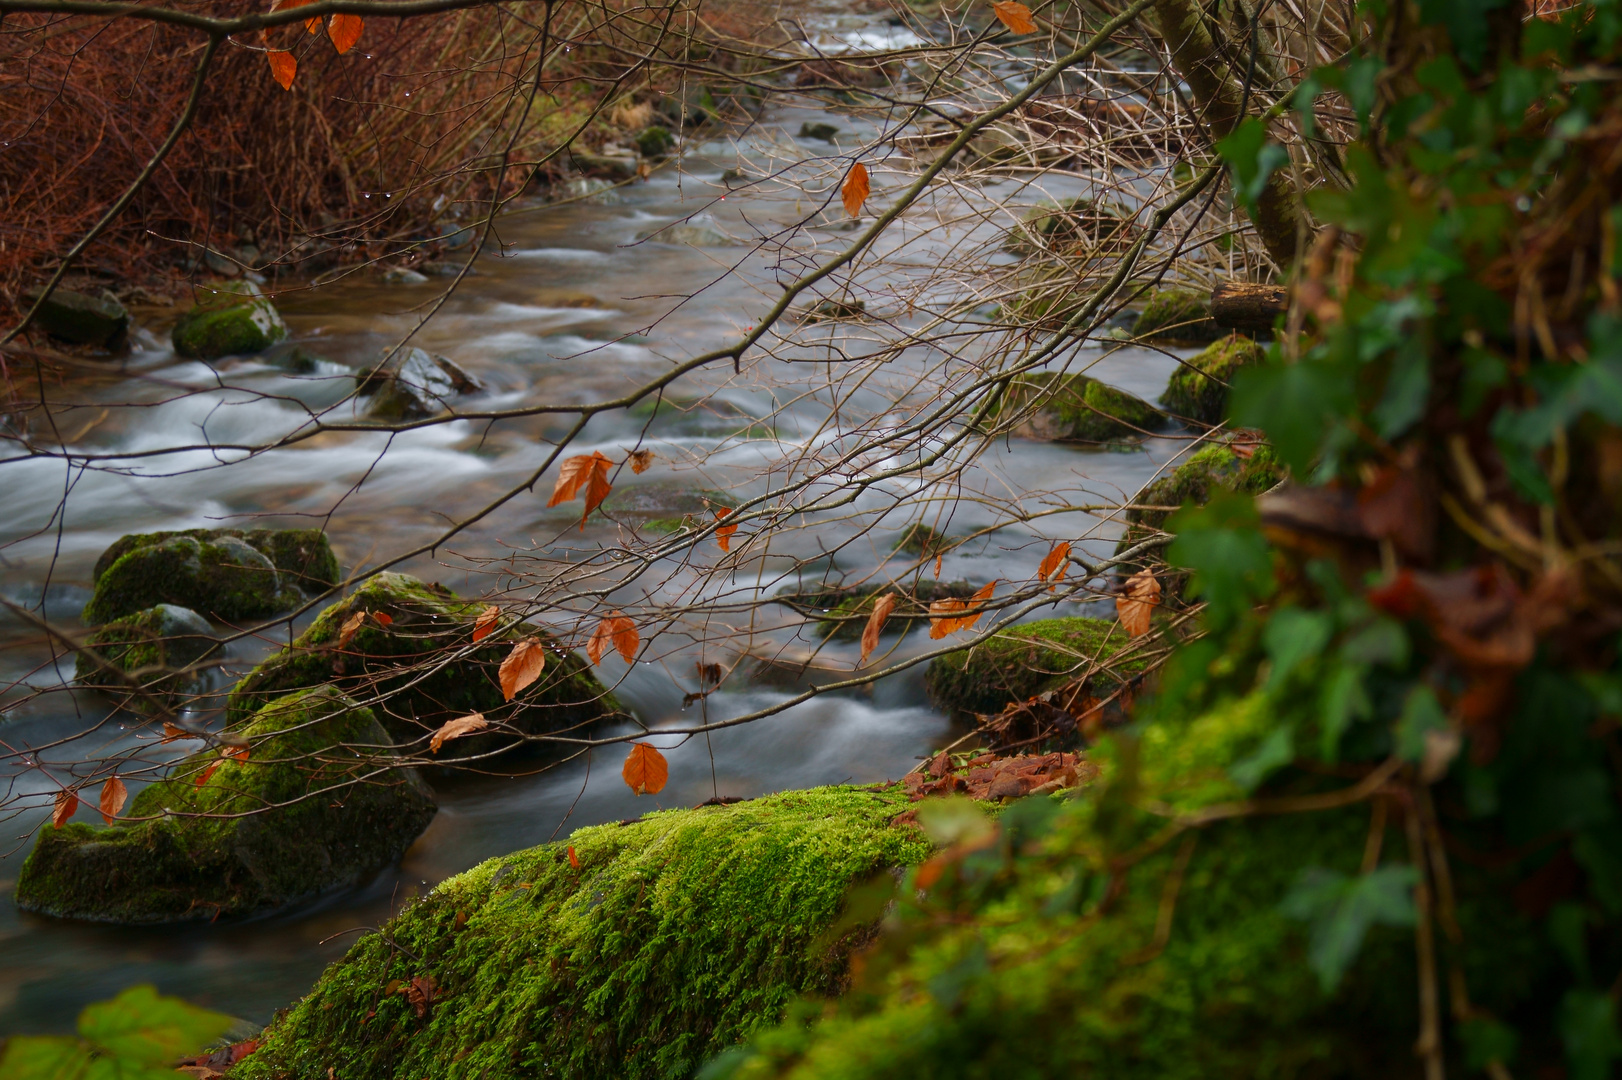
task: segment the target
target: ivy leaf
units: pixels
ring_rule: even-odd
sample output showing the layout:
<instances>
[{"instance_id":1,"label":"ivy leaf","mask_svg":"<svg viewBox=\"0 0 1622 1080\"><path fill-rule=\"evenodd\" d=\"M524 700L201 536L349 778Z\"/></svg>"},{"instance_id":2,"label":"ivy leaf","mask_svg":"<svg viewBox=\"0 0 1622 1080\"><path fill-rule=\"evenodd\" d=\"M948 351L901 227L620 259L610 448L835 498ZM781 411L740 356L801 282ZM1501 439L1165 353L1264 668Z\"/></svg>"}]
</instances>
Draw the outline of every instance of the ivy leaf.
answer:
<instances>
[{"instance_id":1,"label":"ivy leaf","mask_svg":"<svg viewBox=\"0 0 1622 1080\"><path fill-rule=\"evenodd\" d=\"M84 1043L74 1038L59 1036L13 1036L6 1040L4 1054L0 1058L0 1080L32 1080L81 1077L86 1074L92 1063L90 1051Z\"/></svg>"},{"instance_id":2,"label":"ivy leaf","mask_svg":"<svg viewBox=\"0 0 1622 1080\"><path fill-rule=\"evenodd\" d=\"M1609 1080L1612 1074L1612 1063L1622 1056L1622 1035L1618 1031L1615 1002L1604 992L1572 988L1567 992L1560 1006L1559 1028L1570 1069L1567 1075L1571 1080Z\"/></svg>"},{"instance_id":3,"label":"ivy leaf","mask_svg":"<svg viewBox=\"0 0 1622 1080\"><path fill-rule=\"evenodd\" d=\"M1268 141L1266 125L1259 119L1252 117L1246 119L1228 136L1217 143L1216 148L1220 156L1230 164L1234 193L1248 210L1254 212L1257 201L1265 190L1272 173L1289 161L1288 152L1279 144Z\"/></svg>"},{"instance_id":4,"label":"ivy leaf","mask_svg":"<svg viewBox=\"0 0 1622 1080\"><path fill-rule=\"evenodd\" d=\"M1418 880L1417 870L1409 866L1383 867L1355 877L1319 868L1304 869L1280 907L1283 915L1309 923L1309 961L1327 994L1335 988L1356 957L1369 928L1375 925L1412 926L1416 917L1412 891Z\"/></svg>"},{"instance_id":5,"label":"ivy leaf","mask_svg":"<svg viewBox=\"0 0 1622 1080\"><path fill-rule=\"evenodd\" d=\"M1270 549L1260 529L1260 521L1252 499L1242 494L1216 491L1205 507L1187 507L1170 517L1165 528L1179 536L1167 549L1167 558L1172 564L1193 570L1187 593L1207 601L1206 622L1212 629L1226 629L1255 603L1271 594L1275 587Z\"/></svg>"},{"instance_id":6,"label":"ivy leaf","mask_svg":"<svg viewBox=\"0 0 1622 1080\"><path fill-rule=\"evenodd\" d=\"M151 985L138 985L125 990L112 1000L87 1006L80 1015L77 1026L80 1035L111 1055L124 1061L144 1066L168 1065L223 1035L234 1022L231 1017L193 1006L177 998L160 996Z\"/></svg>"},{"instance_id":7,"label":"ivy leaf","mask_svg":"<svg viewBox=\"0 0 1622 1080\"><path fill-rule=\"evenodd\" d=\"M1355 404L1354 381L1351 373L1339 363L1310 360L1291 364L1273 363L1243 367L1234 377L1230 400L1234 426L1263 428L1282 461L1299 476L1306 476L1328 432L1338 427L1337 421L1351 411Z\"/></svg>"},{"instance_id":8,"label":"ivy leaf","mask_svg":"<svg viewBox=\"0 0 1622 1080\"><path fill-rule=\"evenodd\" d=\"M1418 7L1422 23L1426 25L1440 25L1446 28L1453 49L1464 63L1473 70L1479 70L1485 57L1489 36L1488 13L1502 6L1506 0L1419 0Z\"/></svg>"}]
</instances>

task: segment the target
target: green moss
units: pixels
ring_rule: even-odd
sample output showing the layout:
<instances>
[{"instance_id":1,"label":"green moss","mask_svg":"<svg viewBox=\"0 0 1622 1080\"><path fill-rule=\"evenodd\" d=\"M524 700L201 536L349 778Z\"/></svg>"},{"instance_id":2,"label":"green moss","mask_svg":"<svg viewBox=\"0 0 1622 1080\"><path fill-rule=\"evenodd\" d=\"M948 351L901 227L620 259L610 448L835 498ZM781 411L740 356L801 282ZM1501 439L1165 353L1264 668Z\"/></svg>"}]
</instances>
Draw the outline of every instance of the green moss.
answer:
<instances>
[{"instance_id":1,"label":"green moss","mask_svg":"<svg viewBox=\"0 0 1622 1080\"><path fill-rule=\"evenodd\" d=\"M994 714L1011 702L1024 701L1088 670L1095 663L1112 656L1130 641L1114 620L1070 617L1017 624L970 648L933 659L926 670L925 683L930 700L943 711L962 714ZM1128 676L1142 670L1143 661L1127 660L1120 669Z\"/></svg>"},{"instance_id":2,"label":"green moss","mask_svg":"<svg viewBox=\"0 0 1622 1080\"><path fill-rule=\"evenodd\" d=\"M1185 342L1201 344L1213 341L1222 336L1224 331L1211 320L1208 296L1186 290L1168 289L1154 292L1150 295L1133 328L1134 336L1170 342Z\"/></svg>"},{"instance_id":3,"label":"green moss","mask_svg":"<svg viewBox=\"0 0 1622 1080\"><path fill-rule=\"evenodd\" d=\"M950 549L952 545L950 538L932 527L921 522L911 524L904 529L893 548L894 552L910 555L921 558L932 558Z\"/></svg>"},{"instance_id":4,"label":"green moss","mask_svg":"<svg viewBox=\"0 0 1622 1080\"><path fill-rule=\"evenodd\" d=\"M234 536L222 535L203 539L177 534L159 542L131 548L112 561L98 577L91 599L81 615L88 625L98 625L161 604L173 604L227 623L255 619L291 609L303 599L297 590L288 585L267 556Z\"/></svg>"},{"instance_id":5,"label":"green moss","mask_svg":"<svg viewBox=\"0 0 1622 1080\"><path fill-rule=\"evenodd\" d=\"M87 639L85 645L108 663L135 679L148 694L172 706L204 686L206 674L190 669L217 647L208 622L191 610L164 604L106 623ZM77 685L127 691L129 684L104 668L85 653L75 654L75 681ZM131 694L128 705L140 711L152 703L150 697Z\"/></svg>"},{"instance_id":6,"label":"green moss","mask_svg":"<svg viewBox=\"0 0 1622 1080\"><path fill-rule=\"evenodd\" d=\"M1164 415L1144 401L1086 375L1039 372L1016 379L1009 387L1003 411L1009 413L1021 411L1036 402L1040 402L1034 413L1020 424L1017 433L1026 437L1063 441L1108 442L1139 437L1146 430L1152 431L1166 423Z\"/></svg>"},{"instance_id":7,"label":"green moss","mask_svg":"<svg viewBox=\"0 0 1622 1080\"><path fill-rule=\"evenodd\" d=\"M476 712L512 730L468 737L451 744L458 756L478 755L518 744L518 735L558 732L621 713L619 706L578 655L562 648L545 632L529 624L506 625L471 649L473 622L484 605L462 601L448 590L399 573L381 573L367 579L349 597L326 608L292 645L265 660L233 689L227 703L227 719L237 723L269 699L329 682L357 695L377 710L378 718L397 744L418 743L447 719ZM510 703L502 697L498 669L517 639L532 636L540 639L547 649L547 664L540 678ZM383 613L393 620L385 627L374 617L365 618L346 644L339 646L343 625L355 612Z\"/></svg>"},{"instance_id":8,"label":"green moss","mask_svg":"<svg viewBox=\"0 0 1622 1080\"><path fill-rule=\"evenodd\" d=\"M1213 343L1197 355L1183 362L1171 377L1167 388L1160 401L1173 415L1207 425L1216 425L1227 417L1228 390L1233 376L1241 366L1259 362L1264 354L1263 349L1249 338L1233 335Z\"/></svg>"},{"instance_id":9,"label":"green moss","mask_svg":"<svg viewBox=\"0 0 1622 1080\"><path fill-rule=\"evenodd\" d=\"M436 812L431 794L412 771L379 771L388 759L377 756L388 740L372 714L329 687L280 700L259 711L239 733L251 744L247 761L227 759L199 786L204 770L221 759L214 748L186 757L135 797L122 820L109 829L77 823L42 830L19 876L16 898L21 909L64 917L122 923L153 923L250 913L288 904L331 888L358 883L399 858Z\"/></svg>"},{"instance_id":10,"label":"green moss","mask_svg":"<svg viewBox=\"0 0 1622 1080\"><path fill-rule=\"evenodd\" d=\"M847 946L818 941L840 911L846 889L877 871L919 862L929 847L917 830L887 825L908 804L899 792L836 787L784 793L730 806L659 812L627 824L580 829L567 840L493 860L443 883L329 968L312 993L265 1031L261 1048L232 1072L245 1080L340 1076L348 1080L550 1077L635 1079L689 1077L700 1064L762 1023L774 1023L796 994L836 992L844 980ZM436 1000L420 1018L402 991L413 978L433 980ZM581 868L571 868L566 847L573 847Z\"/></svg>"},{"instance_id":11,"label":"green moss","mask_svg":"<svg viewBox=\"0 0 1622 1080\"><path fill-rule=\"evenodd\" d=\"M641 132L635 140L639 153L644 157L655 159L666 157L675 148L675 140L669 130L661 126L653 125Z\"/></svg>"},{"instance_id":12,"label":"green moss","mask_svg":"<svg viewBox=\"0 0 1622 1080\"><path fill-rule=\"evenodd\" d=\"M252 283L233 282L214 285L193 308L181 316L173 329L171 337L176 352L182 356L211 360L226 356L258 353L286 337L287 328L276 308Z\"/></svg>"},{"instance_id":13,"label":"green moss","mask_svg":"<svg viewBox=\"0 0 1622 1080\"><path fill-rule=\"evenodd\" d=\"M108 547L97 560L92 573L93 581L97 581L122 556L138 548L158 544L178 536L186 536L202 541L212 541L222 537L232 537L243 541L266 556L280 573L290 578L291 583L309 592L316 593L336 586L340 577L340 567L326 534L318 529L194 529L180 531L125 535Z\"/></svg>"}]
</instances>

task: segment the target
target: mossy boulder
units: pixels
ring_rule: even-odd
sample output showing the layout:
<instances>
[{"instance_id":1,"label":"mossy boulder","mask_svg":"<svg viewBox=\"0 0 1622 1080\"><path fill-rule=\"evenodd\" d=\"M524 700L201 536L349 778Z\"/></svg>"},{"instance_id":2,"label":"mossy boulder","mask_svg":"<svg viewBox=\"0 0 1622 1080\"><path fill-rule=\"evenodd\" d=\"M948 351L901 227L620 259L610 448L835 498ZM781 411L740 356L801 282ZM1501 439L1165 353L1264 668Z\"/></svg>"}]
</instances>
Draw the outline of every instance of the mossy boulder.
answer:
<instances>
[{"instance_id":1,"label":"mossy boulder","mask_svg":"<svg viewBox=\"0 0 1622 1080\"><path fill-rule=\"evenodd\" d=\"M890 582L851 587L829 586L809 591L787 591L777 596L777 600L814 619L820 633L839 639L856 639L860 637L878 597L886 593L893 593L899 598L884 626L887 633L905 632L927 617L928 606L935 601L948 598L965 599L971 598L977 588L966 581L939 582L931 580L919 580L909 583Z\"/></svg>"},{"instance_id":2,"label":"mossy boulder","mask_svg":"<svg viewBox=\"0 0 1622 1080\"><path fill-rule=\"evenodd\" d=\"M1133 326L1133 336L1171 343L1207 344L1223 336L1225 331L1211 319L1209 297L1189 290L1167 289L1151 293Z\"/></svg>"},{"instance_id":3,"label":"mossy boulder","mask_svg":"<svg viewBox=\"0 0 1622 1080\"><path fill-rule=\"evenodd\" d=\"M81 617L93 627L164 603L184 607L225 623L256 619L292 609L303 599L299 591L291 586L264 553L233 535L205 536L175 535L155 543L134 546L115 559L97 577L92 596Z\"/></svg>"},{"instance_id":4,"label":"mossy boulder","mask_svg":"<svg viewBox=\"0 0 1622 1080\"><path fill-rule=\"evenodd\" d=\"M1040 372L1019 377L1010 385L1002 412L1009 415L1035 407L1015 428L1016 436L1043 440L1106 443L1133 439L1166 424L1166 416L1143 400L1086 375Z\"/></svg>"},{"instance_id":5,"label":"mossy boulder","mask_svg":"<svg viewBox=\"0 0 1622 1080\"><path fill-rule=\"evenodd\" d=\"M953 545L951 537L920 521L909 525L904 529L892 549L895 553L914 556L920 558L933 558L949 550Z\"/></svg>"},{"instance_id":6,"label":"mossy boulder","mask_svg":"<svg viewBox=\"0 0 1622 1080\"><path fill-rule=\"evenodd\" d=\"M641 132L635 140L639 153L644 157L655 159L666 157L675 147L675 138L667 128L653 124Z\"/></svg>"},{"instance_id":7,"label":"mossy boulder","mask_svg":"<svg viewBox=\"0 0 1622 1080\"><path fill-rule=\"evenodd\" d=\"M155 545L176 537L191 537L203 542L212 542L223 537L230 537L243 541L266 556L285 579L306 592L319 593L336 586L340 577L340 567L325 532L315 529L193 529L187 530L125 535L108 547L97 560L92 572L93 583L98 582L106 571L124 555L138 548Z\"/></svg>"},{"instance_id":8,"label":"mossy boulder","mask_svg":"<svg viewBox=\"0 0 1622 1080\"><path fill-rule=\"evenodd\" d=\"M129 924L157 923L253 913L284 906L334 888L358 884L397 860L433 818L436 808L432 795L413 771L388 768L387 737L372 713L328 686L272 702L235 731L249 746L246 760L225 756L215 747L184 758L135 796L121 820L108 829L75 822L42 830L17 879L16 901L21 909L66 918Z\"/></svg>"},{"instance_id":9,"label":"mossy boulder","mask_svg":"<svg viewBox=\"0 0 1622 1080\"><path fill-rule=\"evenodd\" d=\"M1044 203L1025 213L1017 224L1010 229L1004 245L1006 250L1023 254L1047 253L1069 255L1088 252L1102 247L1106 250L1116 250L1129 243L1135 231L1129 209L1116 203L1100 203L1087 196L1056 202Z\"/></svg>"},{"instance_id":10,"label":"mossy boulder","mask_svg":"<svg viewBox=\"0 0 1622 1080\"><path fill-rule=\"evenodd\" d=\"M129 313L112 294L93 296L57 287L49 294L38 308L35 324L52 337L78 344L117 348L127 341L130 319ZM37 290L25 294L24 300L32 304L40 294Z\"/></svg>"},{"instance_id":11,"label":"mossy boulder","mask_svg":"<svg viewBox=\"0 0 1622 1080\"><path fill-rule=\"evenodd\" d=\"M1250 338L1233 335L1213 343L1195 356L1184 361L1173 374L1160 400L1162 405L1175 416L1207 425L1216 425L1227 417L1228 392L1233 376L1242 366L1259 363L1265 350Z\"/></svg>"},{"instance_id":12,"label":"mossy boulder","mask_svg":"<svg viewBox=\"0 0 1622 1080\"><path fill-rule=\"evenodd\" d=\"M151 705L153 697L170 707L207 685L207 673L195 667L217 646L210 624L193 610L161 603L132 615L105 623L85 643L86 647L142 688L143 693L132 693L130 682L107 670L89 655L80 652L75 659L75 682L82 686L130 693L129 704L140 711Z\"/></svg>"},{"instance_id":13,"label":"mossy boulder","mask_svg":"<svg viewBox=\"0 0 1622 1080\"><path fill-rule=\"evenodd\" d=\"M240 1080L341 1076L348 1080L496 1080L547 1075L580 1080L683 1078L762 1023L775 1023L797 996L835 994L847 980L847 951L867 934L827 935L850 887L879 872L920 862L930 847L916 828L888 824L909 805L898 787L882 790L835 787L778 794L733 805L653 813L637 821L580 829L566 840L495 859L440 884L328 969L313 991L262 1033L260 1048L231 1073Z\"/></svg>"},{"instance_id":14,"label":"mossy boulder","mask_svg":"<svg viewBox=\"0 0 1622 1080\"><path fill-rule=\"evenodd\" d=\"M474 645L471 633L483 605L459 599L451 590L402 574L385 571L368 578L350 596L324 610L298 639L261 663L231 691L227 704L228 721L239 722L271 699L331 682L372 706L394 743L420 750L427 735L452 718L478 712L492 722L492 732L460 739L447 748L457 756L473 756L520 745L521 736L575 729L602 718L623 715L618 704L578 655L561 647L544 631L530 624L507 624ZM504 700L498 669L518 639L537 637L548 652L543 674L511 702ZM344 627L357 612L366 615L345 642Z\"/></svg>"},{"instance_id":15,"label":"mossy boulder","mask_svg":"<svg viewBox=\"0 0 1622 1080\"><path fill-rule=\"evenodd\" d=\"M253 282L214 283L205 290L196 305L178 320L171 335L173 345L178 355L205 360L217 359L225 356L255 354L287 337L287 328L275 306Z\"/></svg>"},{"instance_id":16,"label":"mossy boulder","mask_svg":"<svg viewBox=\"0 0 1622 1080\"><path fill-rule=\"evenodd\" d=\"M1017 624L1003 630L975 646L933 659L926 670L925 685L930 701L946 713L976 715L997 713L1010 703L1024 701L1089 672L1095 664L1108 660L1131 641L1117 621L1082 617L1067 617ZM1123 677L1137 674L1145 667L1142 659L1128 658L1116 669ZM1106 677L1111 692L1117 685Z\"/></svg>"}]
</instances>

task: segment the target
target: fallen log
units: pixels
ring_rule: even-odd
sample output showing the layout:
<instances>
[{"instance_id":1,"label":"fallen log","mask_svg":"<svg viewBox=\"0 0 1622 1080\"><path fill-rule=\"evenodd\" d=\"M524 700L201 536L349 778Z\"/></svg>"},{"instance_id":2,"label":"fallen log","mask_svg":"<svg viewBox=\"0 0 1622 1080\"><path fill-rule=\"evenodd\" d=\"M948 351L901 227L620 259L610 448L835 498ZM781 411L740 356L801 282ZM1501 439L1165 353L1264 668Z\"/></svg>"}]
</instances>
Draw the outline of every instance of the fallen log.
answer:
<instances>
[{"instance_id":1,"label":"fallen log","mask_svg":"<svg viewBox=\"0 0 1622 1080\"><path fill-rule=\"evenodd\" d=\"M1211 318L1221 327L1250 332L1272 331L1277 318L1288 310L1289 292L1285 286L1230 282L1225 282L1216 286L1211 295Z\"/></svg>"}]
</instances>

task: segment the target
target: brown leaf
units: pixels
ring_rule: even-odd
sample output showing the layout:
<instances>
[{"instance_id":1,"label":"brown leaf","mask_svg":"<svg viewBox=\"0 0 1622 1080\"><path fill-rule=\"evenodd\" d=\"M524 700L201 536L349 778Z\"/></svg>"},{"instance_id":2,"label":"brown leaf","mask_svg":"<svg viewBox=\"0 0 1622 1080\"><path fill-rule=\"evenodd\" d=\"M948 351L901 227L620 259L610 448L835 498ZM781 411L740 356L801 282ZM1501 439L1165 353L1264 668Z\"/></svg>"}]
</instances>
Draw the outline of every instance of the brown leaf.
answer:
<instances>
[{"instance_id":1,"label":"brown leaf","mask_svg":"<svg viewBox=\"0 0 1622 1080\"><path fill-rule=\"evenodd\" d=\"M581 490L585 490L585 507L581 521L582 532L591 512L599 506L612 490L607 476L613 462L598 450L590 455L577 455L564 460L551 497L547 505L551 507L573 499Z\"/></svg>"},{"instance_id":2,"label":"brown leaf","mask_svg":"<svg viewBox=\"0 0 1622 1080\"><path fill-rule=\"evenodd\" d=\"M933 577L938 581L941 575L943 560L943 554L937 554L934 566Z\"/></svg>"},{"instance_id":3,"label":"brown leaf","mask_svg":"<svg viewBox=\"0 0 1622 1080\"><path fill-rule=\"evenodd\" d=\"M189 732L173 723L165 721L163 725L163 735L159 743L166 744L181 739L191 739L202 738L202 736Z\"/></svg>"},{"instance_id":4,"label":"brown leaf","mask_svg":"<svg viewBox=\"0 0 1622 1080\"><path fill-rule=\"evenodd\" d=\"M1058 583L1063 579L1068 568L1068 559L1071 548L1070 542L1060 542L1054 546L1041 562L1038 572L1039 578L1044 581L1051 580L1052 588L1056 590Z\"/></svg>"},{"instance_id":5,"label":"brown leaf","mask_svg":"<svg viewBox=\"0 0 1622 1080\"><path fill-rule=\"evenodd\" d=\"M123 782L115 775L103 784L99 801L99 810L107 826L112 824L124 806L128 795L127 789Z\"/></svg>"},{"instance_id":6,"label":"brown leaf","mask_svg":"<svg viewBox=\"0 0 1622 1080\"><path fill-rule=\"evenodd\" d=\"M651 467L654 460L654 454L648 450L639 450L628 453L628 461L634 473L639 475Z\"/></svg>"},{"instance_id":7,"label":"brown leaf","mask_svg":"<svg viewBox=\"0 0 1622 1080\"><path fill-rule=\"evenodd\" d=\"M662 754L653 746L643 743L634 743L622 769L622 778L636 795L655 794L662 790L668 780L668 765Z\"/></svg>"},{"instance_id":8,"label":"brown leaf","mask_svg":"<svg viewBox=\"0 0 1622 1080\"><path fill-rule=\"evenodd\" d=\"M351 50L361 37L364 25L362 17L358 15L341 13L332 15L328 24L328 34L337 52L343 54Z\"/></svg>"},{"instance_id":9,"label":"brown leaf","mask_svg":"<svg viewBox=\"0 0 1622 1080\"><path fill-rule=\"evenodd\" d=\"M364 610L357 610L348 617L341 625L337 646L342 649L347 646L364 623L368 613Z\"/></svg>"},{"instance_id":10,"label":"brown leaf","mask_svg":"<svg viewBox=\"0 0 1622 1080\"><path fill-rule=\"evenodd\" d=\"M500 683L506 700L510 701L522 690L536 681L543 672L546 662L545 648L536 638L530 637L517 642L502 663L499 670Z\"/></svg>"},{"instance_id":11,"label":"brown leaf","mask_svg":"<svg viewBox=\"0 0 1622 1080\"><path fill-rule=\"evenodd\" d=\"M858 666L865 666L870 655L877 647L882 629L896 605L898 598L895 593L884 593L876 602L862 634L861 645L861 655Z\"/></svg>"},{"instance_id":12,"label":"brown leaf","mask_svg":"<svg viewBox=\"0 0 1622 1080\"><path fill-rule=\"evenodd\" d=\"M1038 28L1031 16L1030 8L1016 0L994 0L992 7L995 15L1014 34L1028 34L1036 32Z\"/></svg>"},{"instance_id":13,"label":"brown leaf","mask_svg":"<svg viewBox=\"0 0 1622 1080\"><path fill-rule=\"evenodd\" d=\"M716 534L717 540L722 551L729 553L731 536L736 533L738 526L734 524L724 524L717 527ZM718 522L723 520L731 514L732 510L721 506L715 511Z\"/></svg>"},{"instance_id":14,"label":"brown leaf","mask_svg":"<svg viewBox=\"0 0 1622 1080\"><path fill-rule=\"evenodd\" d=\"M969 600L958 598L944 598L931 603L929 609L931 624L930 638L938 640L963 629L971 628L985 612L979 610L970 615L960 614L968 609L978 606L991 599L996 583L995 579L978 590Z\"/></svg>"},{"instance_id":15,"label":"brown leaf","mask_svg":"<svg viewBox=\"0 0 1622 1080\"><path fill-rule=\"evenodd\" d=\"M478 642L496 630L500 612L496 606L490 605L483 610L475 621L472 637L473 642Z\"/></svg>"},{"instance_id":16,"label":"brown leaf","mask_svg":"<svg viewBox=\"0 0 1622 1080\"><path fill-rule=\"evenodd\" d=\"M380 627L387 628L391 626L394 620L392 616L385 612L379 612L372 613L373 617Z\"/></svg>"},{"instance_id":17,"label":"brown leaf","mask_svg":"<svg viewBox=\"0 0 1622 1080\"><path fill-rule=\"evenodd\" d=\"M432 978L424 976L414 976L404 989L408 1002L412 1007L418 1019L425 1018L430 1006L441 996Z\"/></svg>"},{"instance_id":18,"label":"brown leaf","mask_svg":"<svg viewBox=\"0 0 1622 1080\"><path fill-rule=\"evenodd\" d=\"M1149 632L1153 610L1159 603L1162 588L1150 570L1141 570L1128 579L1116 601L1117 613L1123 627L1131 637L1138 637Z\"/></svg>"},{"instance_id":19,"label":"brown leaf","mask_svg":"<svg viewBox=\"0 0 1622 1080\"><path fill-rule=\"evenodd\" d=\"M224 762L224 757L217 757L207 765L197 777L194 784L199 788L205 785Z\"/></svg>"},{"instance_id":20,"label":"brown leaf","mask_svg":"<svg viewBox=\"0 0 1622 1080\"><path fill-rule=\"evenodd\" d=\"M616 611L602 620L597 627L587 645L587 654L594 666L599 664L611 644L628 664L633 660L640 643L640 638L634 622Z\"/></svg>"},{"instance_id":21,"label":"brown leaf","mask_svg":"<svg viewBox=\"0 0 1622 1080\"><path fill-rule=\"evenodd\" d=\"M701 687L714 687L719 685L723 677L723 671L721 665L715 662L707 663L701 661L696 663L697 670Z\"/></svg>"},{"instance_id":22,"label":"brown leaf","mask_svg":"<svg viewBox=\"0 0 1622 1080\"><path fill-rule=\"evenodd\" d=\"M469 715L449 720L433 733L430 739L430 752L437 754L445 742L483 730L488 727L488 722L482 714L474 713Z\"/></svg>"},{"instance_id":23,"label":"brown leaf","mask_svg":"<svg viewBox=\"0 0 1622 1080\"><path fill-rule=\"evenodd\" d=\"M274 79L285 90L290 90L297 71L297 61L292 52L283 50L268 50L267 55Z\"/></svg>"},{"instance_id":24,"label":"brown leaf","mask_svg":"<svg viewBox=\"0 0 1622 1080\"><path fill-rule=\"evenodd\" d=\"M571 867L575 870L579 870L581 866L579 858L573 845L569 845L567 849L568 859Z\"/></svg>"},{"instance_id":25,"label":"brown leaf","mask_svg":"<svg viewBox=\"0 0 1622 1080\"><path fill-rule=\"evenodd\" d=\"M222 758L231 759L244 762L250 760L250 747L246 745L231 745L222 747L221 754Z\"/></svg>"},{"instance_id":26,"label":"brown leaf","mask_svg":"<svg viewBox=\"0 0 1622 1080\"><path fill-rule=\"evenodd\" d=\"M80 801L75 792L71 790L64 789L57 792L55 798L52 816L53 827L59 829L73 816L77 809Z\"/></svg>"},{"instance_id":27,"label":"brown leaf","mask_svg":"<svg viewBox=\"0 0 1622 1080\"><path fill-rule=\"evenodd\" d=\"M841 194L844 207L853 218L859 216L862 208L871 191L869 174L864 164L856 161L849 170L841 188Z\"/></svg>"}]
</instances>

